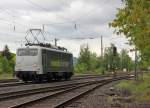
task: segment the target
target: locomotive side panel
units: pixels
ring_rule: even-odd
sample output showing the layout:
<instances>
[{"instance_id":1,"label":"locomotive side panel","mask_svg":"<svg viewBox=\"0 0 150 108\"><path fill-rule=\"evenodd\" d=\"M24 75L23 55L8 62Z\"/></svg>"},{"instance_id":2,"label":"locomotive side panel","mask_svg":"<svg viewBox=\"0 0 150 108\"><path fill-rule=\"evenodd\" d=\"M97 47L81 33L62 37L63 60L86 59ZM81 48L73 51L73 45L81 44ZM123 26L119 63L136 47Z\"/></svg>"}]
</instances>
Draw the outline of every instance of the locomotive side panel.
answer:
<instances>
[{"instance_id":1,"label":"locomotive side panel","mask_svg":"<svg viewBox=\"0 0 150 108\"><path fill-rule=\"evenodd\" d=\"M70 54L62 53L61 56L61 69L65 71L66 72L73 72L73 59L72 54Z\"/></svg>"},{"instance_id":2,"label":"locomotive side panel","mask_svg":"<svg viewBox=\"0 0 150 108\"><path fill-rule=\"evenodd\" d=\"M43 71L44 73L51 72L72 72L73 70L72 59L72 55L67 53L65 53L54 51L47 50L43 49L42 52L42 57Z\"/></svg>"}]
</instances>

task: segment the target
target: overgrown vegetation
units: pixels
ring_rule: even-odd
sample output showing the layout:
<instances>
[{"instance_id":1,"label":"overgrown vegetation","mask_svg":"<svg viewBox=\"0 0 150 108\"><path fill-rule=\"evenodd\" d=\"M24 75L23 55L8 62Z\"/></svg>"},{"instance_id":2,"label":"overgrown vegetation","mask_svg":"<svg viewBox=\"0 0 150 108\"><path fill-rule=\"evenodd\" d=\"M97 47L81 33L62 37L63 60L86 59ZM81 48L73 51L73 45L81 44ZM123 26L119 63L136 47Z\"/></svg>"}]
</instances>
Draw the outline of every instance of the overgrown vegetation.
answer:
<instances>
[{"instance_id":1,"label":"overgrown vegetation","mask_svg":"<svg viewBox=\"0 0 150 108\"><path fill-rule=\"evenodd\" d=\"M125 89L130 91L133 96L133 98L137 101L144 102L148 101L149 103L150 99L150 73L146 73L148 74L144 74L142 82L141 80L137 81L131 80L122 81L115 86L120 89Z\"/></svg>"},{"instance_id":2,"label":"overgrown vegetation","mask_svg":"<svg viewBox=\"0 0 150 108\"><path fill-rule=\"evenodd\" d=\"M110 26L115 28L115 32L117 35L124 34L126 37L130 42L130 44L135 46L135 50L139 51L140 62L139 65L140 69L148 69L149 66L150 68L150 1L148 0L123 0L121 1L125 4L123 8L118 9L118 13L116 14L116 18L109 24ZM150 85L149 87L150 81L150 74L145 74L144 77L144 81L140 82L141 81L124 81L118 84L117 87L127 89L131 91L135 99L139 101L150 101Z\"/></svg>"},{"instance_id":3,"label":"overgrown vegetation","mask_svg":"<svg viewBox=\"0 0 150 108\"><path fill-rule=\"evenodd\" d=\"M123 1L125 5L123 8L119 9L118 10L118 14L117 12L116 19L109 25L117 29L114 31L119 35L122 33L127 37L131 44L135 45L137 51L138 50L140 52L141 56L140 55L141 61L141 67L146 69L149 65L150 67L150 1L148 0L121 0Z\"/></svg>"},{"instance_id":4,"label":"overgrown vegetation","mask_svg":"<svg viewBox=\"0 0 150 108\"><path fill-rule=\"evenodd\" d=\"M1 52L0 57L0 79L6 79L14 77L13 76L14 69L15 63L15 54L11 53L9 50L8 46L6 45L3 51Z\"/></svg>"},{"instance_id":5,"label":"overgrown vegetation","mask_svg":"<svg viewBox=\"0 0 150 108\"><path fill-rule=\"evenodd\" d=\"M75 66L75 72L78 74L91 74L89 73L96 74L103 74L110 72L111 72L115 69L116 71L120 71L121 70L126 69L126 71L131 71L133 68L134 67L133 62L127 53L128 52L124 49L122 50L120 54L116 52L116 54L114 57L112 47L113 49L114 45L112 43L110 47L105 49L104 54L104 56L98 56L94 53L92 53L89 49L88 45L85 46L81 46L80 51L79 57L77 61L78 61L76 65Z\"/></svg>"}]
</instances>

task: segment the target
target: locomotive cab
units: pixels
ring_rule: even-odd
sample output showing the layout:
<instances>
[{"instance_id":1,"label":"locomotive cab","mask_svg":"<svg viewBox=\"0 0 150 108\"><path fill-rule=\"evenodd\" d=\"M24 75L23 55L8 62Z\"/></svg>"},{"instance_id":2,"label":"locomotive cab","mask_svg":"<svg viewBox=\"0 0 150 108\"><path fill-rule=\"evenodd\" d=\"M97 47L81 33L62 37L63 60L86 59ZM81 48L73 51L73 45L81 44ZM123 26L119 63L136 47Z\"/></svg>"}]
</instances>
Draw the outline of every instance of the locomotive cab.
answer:
<instances>
[{"instance_id":1,"label":"locomotive cab","mask_svg":"<svg viewBox=\"0 0 150 108\"><path fill-rule=\"evenodd\" d=\"M19 48L17 51L16 58L15 73L18 78L23 80L25 81L29 80L33 80L34 79L36 74L40 74L41 73L41 69L40 66L41 68L40 60L41 62L39 55L40 57L40 50L37 48L31 48L28 47L24 48Z\"/></svg>"}]
</instances>

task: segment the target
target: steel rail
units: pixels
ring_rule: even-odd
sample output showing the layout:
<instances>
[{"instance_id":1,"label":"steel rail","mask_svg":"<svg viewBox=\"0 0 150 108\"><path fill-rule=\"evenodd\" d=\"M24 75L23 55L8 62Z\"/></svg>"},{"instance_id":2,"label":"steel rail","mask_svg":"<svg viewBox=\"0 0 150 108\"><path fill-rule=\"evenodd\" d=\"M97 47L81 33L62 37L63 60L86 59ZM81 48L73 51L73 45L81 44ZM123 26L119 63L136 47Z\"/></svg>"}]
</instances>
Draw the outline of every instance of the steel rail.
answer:
<instances>
[{"instance_id":1,"label":"steel rail","mask_svg":"<svg viewBox=\"0 0 150 108\"><path fill-rule=\"evenodd\" d=\"M57 108L61 106L62 106L68 102L72 101L72 100L77 98L82 95L91 91L97 88L98 87L99 87L113 81L119 80L127 78L127 76L124 77L119 77L113 78L109 78L97 81L91 82L88 84L83 85L81 86L70 88L66 90L56 93L54 93L54 94L39 98L40 99L36 99L28 102L24 102L20 104L9 107L12 108L16 108L25 107L29 105L29 106L35 104L37 102L44 101L42 100L49 99L55 99L56 96L58 96L58 97L64 94L68 94L73 92L73 90L75 94L67 99L64 99L66 98L60 100L59 102L51 103L51 107L48 108ZM88 90L87 88L83 90L85 91L79 92L75 92L75 90L77 90L81 88L85 88L83 87L88 87Z\"/></svg>"},{"instance_id":2,"label":"steel rail","mask_svg":"<svg viewBox=\"0 0 150 108\"><path fill-rule=\"evenodd\" d=\"M68 85L69 86L64 86L60 88L54 88L51 90L43 91L41 92L31 94L33 95L28 95L20 96L18 97L17 95L16 99L11 98L11 100L2 100L0 103L0 107L3 108L9 108L7 107L11 108L16 107L19 105L20 105L36 101L41 99L46 98L50 96L57 95L61 93L66 92L70 90L72 90L76 88L83 87L81 86L89 85L95 83L95 81L89 82L91 81L83 83L71 85L70 86ZM27 98L25 102L25 100L21 101L21 103L18 102L20 102L19 100L25 99L26 98ZM40 95L40 98L38 93L42 93L42 95ZM45 91L46 95L43 96L43 94ZM31 97L36 97L34 98L33 98L30 100ZM11 103L13 104L15 105L11 105Z\"/></svg>"},{"instance_id":3,"label":"steel rail","mask_svg":"<svg viewBox=\"0 0 150 108\"><path fill-rule=\"evenodd\" d=\"M31 82L26 83L22 82L18 82L20 81L16 79L12 80L3 80L5 81L0 80L1 81L3 82L0 82L0 88L6 87L17 86L26 85L35 84ZM75 76L72 78L70 80L74 80L83 79L92 78L105 77L109 75L102 76L98 75L82 75L80 76ZM52 83L57 81L52 81L50 82L41 82L44 83ZM63 81L65 80L60 80ZM69 81L69 80L68 80L68 81Z\"/></svg>"},{"instance_id":4,"label":"steel rail","mask_svg":"<svg viewBox=\"0 0 150 108\"><path fill-rule=\"evenodd\" d=\"M55 90L69 86L81 84L85 84L90 82L94 82L96 80L104 80L102 79L96 78L98 79L93 79L93 81L90 80L78 82L73 82L72 84L72 82L68 84L68 82L66 85L66 83L59 85L53 86L49 86L38 88L24 90L16 91L8 92L4 93L0 93L0 101L11 99L27 95L38 94L36 93L46 92L52 90L50 91Z\"/></svg>"}]
</instances>

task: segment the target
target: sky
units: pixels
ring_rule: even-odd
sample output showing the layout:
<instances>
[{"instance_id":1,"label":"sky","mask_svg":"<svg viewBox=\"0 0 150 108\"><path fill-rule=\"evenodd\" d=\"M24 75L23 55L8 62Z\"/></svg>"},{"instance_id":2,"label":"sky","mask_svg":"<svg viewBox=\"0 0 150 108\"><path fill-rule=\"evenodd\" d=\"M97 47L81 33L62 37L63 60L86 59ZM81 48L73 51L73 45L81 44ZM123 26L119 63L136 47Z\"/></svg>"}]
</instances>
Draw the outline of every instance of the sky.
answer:
<instances>
[{"instance_id":1,"label":"sky","mask_svg":"<svg viewBox=\"0 0 150 108\"><path fill-rule=\"evenodd\" d=\"M123 48L130 49L130 48L126 43L128 42L122 34L122 36L118 36L114 33L114 29L109 27L108 24L116 17L117 9L123 7L123 3L119 0L1 0L0 5L0 50L3 50L5 44L7 44L12 52L16 52L16 49L24 45L25 41L25 37L29 29L43 29L44 25L44 31L43 33L45 37L46 42L51 42L49 43L54 44L54 39L57 38L58 40L58 45L65 47L71 52L72 52L75 57L79 57L80 46L88 44L91 51L99 55L101 54L100 36L103 36L103 43L104 48L109 47L110 43L114 43L119 51ZM40 34L38 37L39 41L45 41ZM32 40L31 35L28 35L28 39ZM133 56L131 52L130 54L131 58ZM34 32L35 35L38 32Z\"/></svg>"}]
</instances>

